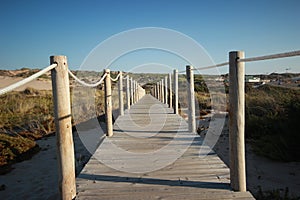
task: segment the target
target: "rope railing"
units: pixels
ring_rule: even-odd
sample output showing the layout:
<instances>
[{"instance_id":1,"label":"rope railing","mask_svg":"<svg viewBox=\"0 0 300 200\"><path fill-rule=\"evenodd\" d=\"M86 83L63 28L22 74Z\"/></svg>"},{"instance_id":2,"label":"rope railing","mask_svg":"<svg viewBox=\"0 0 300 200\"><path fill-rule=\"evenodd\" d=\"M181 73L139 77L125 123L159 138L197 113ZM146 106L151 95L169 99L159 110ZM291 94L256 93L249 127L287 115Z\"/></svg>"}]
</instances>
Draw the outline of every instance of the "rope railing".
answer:
<instances>
[{"instance_id":1,"label":"rope railing","mask_svg":"<svg viewBox=\"0 0 300 200\"><path fill-rule=\"evenodd\" d=\"M282 53L274 54L263 56L254 57L248 58L238 59L238 62L249 62L265 60L275 59L282 58L297 56L300 56L300 50L296 51L294 51Z\"/></svg>"},{"instance_id":2,"label":"rope railing","mask_svg":"<svg viewBox=\"0 0 300 200\"><path fill-rule=\"evenodd\" d=\"M263 56L252 57L248 58L238 59L238 62L249 62L258 61L267 60L283 58L289 57L300 56L300 50L295 51L287 52L282 53L274 54ZM192 70L203 70L215 68L224 66L229 65L229 62L226 62L218 64L209 66L197 68L193 68ZM179 71L179 73L184 73L186 72L184 69L183 71Z\"/></svg>"},{"instance_id":3,"label":"rope railing","mask_svg":"<svg viewBox=\"0 0 300 200\"><path fill-rule=\"evenodd\" d=\"M218 64L205 67L195 68L191 69L194 70L202 70L215 68L224 66L229 65L229 62L226 62Z\"/></svg>"},{"instance_id":4,"label":"rope railing","mask_svg":"<svg viewBox=\"0 0 300 200\"><path fill-rule=\"evenodd\" d=\"M19 87L24 85L29 82L30 82L44 74L51 70L57 66L57 64L53 64L49 66L34 74L29 77L26 78L20 81L6 87L0 90L0 95L4 94L13 90Z\"/></svg>"},{"instance_id":5,"label":"rope railing","mask_svg":"<svg viewBox=\"0 0 300 200\"><path fill-rule=\"evenodd\" d=\"M73 78L79 83L84 86L89 87L96 87L103 83L104 80L107 75L107 73L104 74L98 82L90 84L91 83L87 83L81 80L77 77L68 69L68 71L69 75Z\"/></svg>"},{"instance_id":6,"label":"rope railing","mask_svg":"<svg viewBox=\"0 0 300 200\"><path fill-rule=\"evenodd\" d=\"M115 81L114 82L118 80L120 76L120 72L119 72L116 78L114 78L110 77L111 81Z\"/></svg>"},{"instance_id":7,"label":"rope railing","mask_svg":"<svg viewBox=\"0 0 300 200\"><path fill-rule=\"evenodd\" d=\"M229 65L229 92L228 96L230 104L229 115L229 120L232 122L229 124L230 150L230 183L233 190L242 192L246 191L245 154L244 128L245 126L245 110L244 112L245 104L245 62L257 61L300 56L300 50L297 51L293 51L256 57L244 58L244 51L235 51L229 52L229 61L210 66L197 68L187 65L186 70L180 71L174 70L173 80L174 78L174 94L175 102L173 105L174 113L178 114L178 100L176 101L179 95L178 90L178 73L183 73L186 75L187 85L188 113L188 124L189 132L195 133L197 130L195 114L194 74L195 70L202 70L220 67ZM167 86L165 79L160 79L154 86L152 93L157 99L163 103L168 104L169 102L166 96L170 91L166 90ZM172 81L170 77L168 81Z\"/></svg>"}]
</instances>

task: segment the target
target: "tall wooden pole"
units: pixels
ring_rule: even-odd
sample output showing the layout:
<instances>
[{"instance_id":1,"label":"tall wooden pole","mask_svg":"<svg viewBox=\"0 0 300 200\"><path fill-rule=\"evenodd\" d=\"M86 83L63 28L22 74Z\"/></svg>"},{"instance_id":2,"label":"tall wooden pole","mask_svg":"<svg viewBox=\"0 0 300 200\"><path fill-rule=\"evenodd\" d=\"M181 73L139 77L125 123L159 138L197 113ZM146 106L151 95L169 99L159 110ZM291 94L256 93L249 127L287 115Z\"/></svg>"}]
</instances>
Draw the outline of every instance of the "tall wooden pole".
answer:
<instances>
[{"instance_id":1,"label":"tall wooden pole","mask_svg":"<svg viewBox=\"0 0 300 200\"><path fill-rule=\"evenodd\" d=\"M127 108L129 111L130 107L130 82L129 77L127 74L126 81L126 98Z\"/></svg>"},{"instance_id":2,"label":"tall wooden pole","mask_svg":"<svg viewBox=\"0 0 300 200\"><path fill-rule=\"evenodd\" d=\"M168 104L168 78L169 77L165 76L164 81L165 96L165 102L164 100L165 104Z\"/></svg>"},{"instance_id":3,"label":"tall wooden pole","mask_svg":"<svg viewBox=\"0 0 300 200\"><path fill-rule=\"evenodd\" d=\"M105 69L105 72L107 75L105 79L105 114L107 129L107 136L110 137L113 135L113 128L112 123L113 125L112 116L112 101L111 86L110 71L109 69Z\"/></svg>"},{"instance_id":4,"label":"tall wooden pole","mask_svg":"<svg viewBox=\"0 0 300 200\"><path fill-rule=\"evenodd\" d=\"M230 153L230 174L231 186L233 190L242 192L246 191L246 178L245 155L244 127L245 125L245 111L244 76L244 62L239 62L236 60L244 58L244 51L235 51L229 53L229 107L229 131Z\"/></svg>"},{"instance_id":5,"label":"tall wooden pole","mask_svg":"<svg viewBox=\"0 0 300 200\"><path fill-rule=\"evenodd\" d=\"M136 103L136 82L137 81L133 80L133 95L134 103Z\"/></svg>"},{"instance_id":6,"label":"tall wooden pole","mask_svg":"<svg viewBox=\"0 0 300 200\"><path fill-rule=\"evenodd\" d=\"M68 200L72 199L76 197L75 168L74 155L74 149L72 133L71 115L70 96L68 68L67 60L66 56L50 56L50 64L57 64L57 67L51 70L52 86L54 108L54 112L56 131L57 157L58 165L59 187L59 193L60 199Z\"/></svg>"},{"instance_id":7,"label":"tall wooden pole","mask_svg":"<svg viewBox=\"0 0 300 200\"><path fill-rule=\"evenodd\" d=\"M123 78L122 71L120 71L119 74L120 74L119 79L118 89L119 91L119 112L122 117L124 114L124 110L123 95Z\"/></svg>"},{"instance_id":8,"label":"tall wooden pole","mask_svg":"<svg viewBox=\"0 0 300 200\"><path fill-rule=\"evenodd\" d=\"M169 85L168 88L169 86L168 90L169 88L169 108L172 108L173 107L172 96L173 98L172 83L172 75L173 74L169 73L168 81Z\"/></svg>"},{"instance_id":9,"label":"tall wooden pole","mask_svg":"<svg viewBox=\"0 0 300 200\"><path fill-rule=\"evenodd\" d=\"M133 79L131 76L130 81L130 93L131 105L135 104L134 103L133 98Z\"/></svg>"},{"instance_id":10,"label":"tall wooden pole","mask_svg":"<svg viewBox=\"0 0 300 200\"><path fill-rule=\"evenodd\" d=\"M158 81L157 84L157 99L160 100L160 86Z\"/></svg>"},{"instance_id":11,"label":"tall wooden pole","mask_svg":"<svg viewBox=\"0 0 300 200\"><path fill-rule=\"evenodd\" d=\"M164 82L162 78L161 83L161 88L162 98L161 99L162 103L166 103L165 102L164 94L165 96L164 91Z\"/></svg>"},{"instance_id":12,"label":"tall wooden pole","mask_svg":"<svg viewBox=\"0 0 300 200\"><path fill-rule=\"evenodd\" d=\"M186 66L186 71L188 90L188 123L189 131L195 133L196 133L196 126L195 109L195 105L194 88L194 78L193 67L191 66Z\"/></svg>"},{"instance_id":13,"label":"tall wooden pole","mask_svg":"<svg viewBox=\"0 0 300 200\"><path fill-rule=\"evenodd\" d=\"M174 72L174 114L178 114L179 113L178 110L178 70L176 69L175 68L173 74Z\"/></svg>"},{"instance_id":14,"label":"tall wooden pole","mask_svg":"<svg viewBox=\"0 0 300 200\"><path fill-rule=\"evenodd\" d=\"M141 100L140 99L140 93L139 95L140 86L137 81L137 101Z\"/></svg>"}]
</instances>

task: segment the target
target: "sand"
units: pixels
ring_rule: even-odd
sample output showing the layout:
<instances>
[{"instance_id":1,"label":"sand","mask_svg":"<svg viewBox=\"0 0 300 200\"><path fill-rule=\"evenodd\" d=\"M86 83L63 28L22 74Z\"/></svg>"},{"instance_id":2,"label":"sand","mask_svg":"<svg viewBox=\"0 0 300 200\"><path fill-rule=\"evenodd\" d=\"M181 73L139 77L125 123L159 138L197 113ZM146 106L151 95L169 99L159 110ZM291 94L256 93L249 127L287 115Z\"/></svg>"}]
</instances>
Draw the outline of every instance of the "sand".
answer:
<instances>
[{"instance_id":1,"label":"sand","mask_svg":"<svg viewBox=\"0 0 300 200\"><path fill-rule=\"evenodd\" d=\"M33 88L39 90L51 90L52 88L52 84L50 80L41 80L37 79L15 89L15 91L22 91L28 87ZM4 76L0 76L0 89L10 85L17 82L21 80L23 80L23 78L19 77L12 77Z\"/></svg>"},{"instance_id":2,"label":"sand","mask_svg":"<svg viewBox=\"0 0 300 200\"><path fill-rule=\"evenodd\" d=\"M13 165L13 169L10 173L0 176L0 185L5 185L5 190L0 191L0 198L5 200L22 199L33 199L54 200L58 200L58 178L56 154L56 136L50 136L37 141L42 150L30 159ZM79 138L76 132L74 134L74 140L76 155L76 164L79 171L83 168L83 164L87 162L91 155L86 151Z\"/></svg>"}]
</instances>

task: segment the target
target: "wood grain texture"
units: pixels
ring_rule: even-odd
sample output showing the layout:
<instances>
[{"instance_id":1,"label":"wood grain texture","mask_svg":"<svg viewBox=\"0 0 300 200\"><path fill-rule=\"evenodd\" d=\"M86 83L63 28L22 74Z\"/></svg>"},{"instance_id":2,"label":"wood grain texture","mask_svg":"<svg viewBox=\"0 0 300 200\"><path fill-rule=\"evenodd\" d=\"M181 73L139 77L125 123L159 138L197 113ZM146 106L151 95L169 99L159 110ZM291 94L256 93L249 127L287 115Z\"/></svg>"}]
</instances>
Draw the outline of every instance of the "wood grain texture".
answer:
<instances>
[{"instance_id":1,"label":"wood grain texture","mask_svg":"<svg viewBox=\"0 0 300 200\"><path fill-rule=\"evenodd\" d=\"M179 115L175 115L173 110L150 95L145 95L122 116L117 119L114 125L114 136L109 139L113 144L124 150L131 153L122 155L112 152L105 145L106 138L95 153L77 178L77 188L78 194L76 199L123 199L127 200L136 199L249 199L254 199L250 193L246 192L239 193L231 190L229 176L229 169L211 149L207 146L203 145L203 139L198 136L188 132L188 125ZM164 166L151 172L151 167L154 167L168 159L186 147L186 151L183 151L181 156ZM117 170L108 166L118 163L125 169L147 172L135 173ZM174 147L165 152L161 152L157 158L152 160L151 153L159 151L170 145ZM207 156L199 155L200 145L207 150ZM106 165L98 161L99 155ZM135 154L141 155L137 161ZM191 145L185 146L189 141L191 141Z\"/></svg>"},{"instance_id":2,"label":"wood grain texture","mask_svg":"<svg viewBox=\"0 0 300 200\"><path fill-rule=\"evenodd\" d=\"M230 157L231 181L231 185L234 190L243 192L246 191L246 184L245 145L245 133L244 135L245 129L245 94L244 92L245 88L244 81L245 83L244 62L237 62L238 59L244 59L244 52L240 51L236 51L234 52L230 52L229 57L229 83L230 81L229 90L229 100L230 104L229 113L229 135L230 147L229 145L230 153Z\"/></svg>"},{"instance_id":3,"label":"wood grain texture","mask_svg":"<svg viewBox=\"0 0 300 200\"><path fill-rule=\"evenodd\" d=\"M57 147L58 174L59 176L59 195L61 199L71 199L75 197L76 193L75 176L74 153L74 149L72 133L71 115L70 94L67 59L66 56L50 56L50 64L57 64L57 67L51 70L53 99L54 105L54 111L56 131Z\"/></svg>"}]
</instances>

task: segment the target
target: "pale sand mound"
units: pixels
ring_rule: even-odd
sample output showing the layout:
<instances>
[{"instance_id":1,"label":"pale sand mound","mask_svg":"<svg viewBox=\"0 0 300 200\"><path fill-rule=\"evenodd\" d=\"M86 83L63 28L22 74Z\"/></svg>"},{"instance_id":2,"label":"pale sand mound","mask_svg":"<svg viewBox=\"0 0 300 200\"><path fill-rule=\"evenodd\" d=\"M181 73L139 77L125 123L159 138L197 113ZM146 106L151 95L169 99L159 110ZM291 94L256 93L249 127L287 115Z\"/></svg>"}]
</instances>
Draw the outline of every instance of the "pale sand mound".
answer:
<instances>
[{"instance_id":1,"label":"pale sand mound","mask_svg":"<svg viewBox=\"0 0 300 200\"><path fill-rule=\"evenodd\" d=\"M22 91L27 88L29 87L32 88L39 90L52 90L52 84L50 80L42 80L36 79L20 87L15 89L15 91ZM0 89L10 85L17 82L21 80L23 80L23 78L19 77L12 77L4 76L0 76Z\"/></svg>"}]
</instances>

